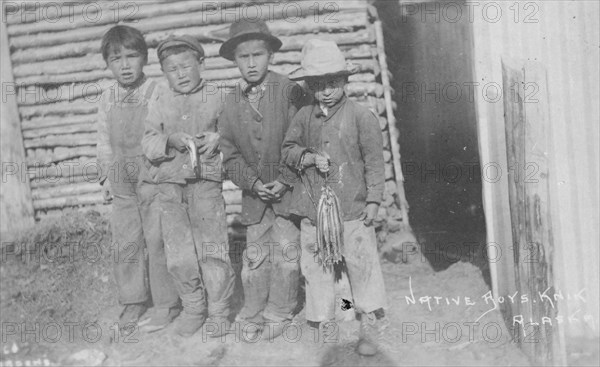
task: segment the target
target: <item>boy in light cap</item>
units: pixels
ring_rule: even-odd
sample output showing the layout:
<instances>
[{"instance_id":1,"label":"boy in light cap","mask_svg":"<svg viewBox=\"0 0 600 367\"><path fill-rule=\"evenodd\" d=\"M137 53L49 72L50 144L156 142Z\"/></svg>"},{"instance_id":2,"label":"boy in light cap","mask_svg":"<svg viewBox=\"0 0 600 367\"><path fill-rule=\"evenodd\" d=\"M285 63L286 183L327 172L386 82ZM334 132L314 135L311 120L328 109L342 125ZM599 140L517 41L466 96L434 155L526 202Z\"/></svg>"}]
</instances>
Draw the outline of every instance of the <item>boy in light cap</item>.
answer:
<instances>
[{"instance_id":1,"label":"boy in light cap","mask_svg":"<svg viewBox=\"0 0 600 367\"><path fill-rule=\"evenodd\" d=\"M159 44L157 50L162 70L168 80L169 88L159 88L155 97L150 102L142 148L147 159L140 175L140 191L145 209L156 214L151 236L157 241L164 240L168 269L175 280L175 284L183 305L183 312L176 322L176 332L182 336L191 336L204 325L207 315L212 321L206 324L206 332L214 337L229 331L229 307L234 284L234 275L229 256L225 204L222 194L222 170L220 154L218 150L217 117L221 109L219 95L208 89L201 76L204 65L204 49L192 36L170 37ZM191 140L199 148L191 154L197 155L199 166L195 168L188 147Z\"/></svg>"},{"instance_id":2,"label":"boy in light cap","mask_svg":"<svg viewBox=\"0 0 600 367\"><path fill-rule=\"evenodd\" d=\"M269 66L274 54L282 45L281 41L271 34L265 22L241 20L230 25L230 38L223 43L219 51L221 56L236 63L242 75L233 92L226 97L225 109L219 120L224 165L231 180L243 190L242 209L242 221L247 227L246 249L243 258L242 278L245 302L237 318L243 326L244 337L253 341L257 332L262 328L262 338L273 339L279 336L291 320L298 303L299 273L299 229L289 216L290 189L296 175L281 163L281 144L293 116L306 102L306 96L301 87L284 76L269 70Z\"/></svg>"},{"instance_id":3,"label":"boy in light cap","mask_svg":"<svg viewBox=\"0 0 600 367\"><path fill-rule=\"evenodd\" d=\"M377 348L375 341L384 324L383 320L386 298L373 222L376 218L384 190L383 140L377 117L371 111L348 98L343 91L349 76L357 69L347 64L342 53L334 42L312 39L304 46L301 67L289 75L291 80L303 80L314 95L314 103L301 109L293 119L282 146L282 157L286 164L298 172L303 179L294 186L291 212L303 218L301 222L301 268L306 281L306 319L314 324L328 322L334 318L336 305L334 272L326 271L316 259L318 255L316 224L317 214L317 202L326 183L331 187L339 199L343 229L343 241L342 254L350 284L355 311L359 314L361 321L360 335L357 350L361 355L375 355Z\"/></svg>"}]
</instances>

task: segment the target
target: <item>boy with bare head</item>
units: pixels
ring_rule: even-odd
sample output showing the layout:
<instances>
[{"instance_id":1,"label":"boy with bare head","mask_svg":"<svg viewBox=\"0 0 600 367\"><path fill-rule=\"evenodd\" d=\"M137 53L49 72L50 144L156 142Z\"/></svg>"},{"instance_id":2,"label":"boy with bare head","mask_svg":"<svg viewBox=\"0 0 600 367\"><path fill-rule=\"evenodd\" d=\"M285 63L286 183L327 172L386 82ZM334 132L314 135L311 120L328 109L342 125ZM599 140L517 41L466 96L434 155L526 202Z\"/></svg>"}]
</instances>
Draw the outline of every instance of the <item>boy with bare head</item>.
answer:
<instances>
[{"instance_id":1,"label":"boy with bare head","mask_svg":"<svg viewBox=\"0 0 600 367\"><path fill-rule=\"evenodd\" d=\"M98 132L97 157L101 172L101 181L105 201L112 201L111 227L113 244L119 256L113 267L119 295L119 302L125 306L119 320L121 329L128 331L135 331L135 324L146 311L150 300L158 307L170 307L178 304L178 296L174 289L171 277L167 271L165 254L161 245L145 241L144 228L148 218L141 212L139 204L138 175L143 156L141 142L144 131L144 120L147 114L147 103L154 94L156 83L147 79L142 70L147 62L147 46L141 32L131 27L119 25L110 29L103 37L101 45L101 53L117 83L103 93L98 111ZM145 250L148 254L148 260L144 254Z\"/></svg>"}]
</instances>

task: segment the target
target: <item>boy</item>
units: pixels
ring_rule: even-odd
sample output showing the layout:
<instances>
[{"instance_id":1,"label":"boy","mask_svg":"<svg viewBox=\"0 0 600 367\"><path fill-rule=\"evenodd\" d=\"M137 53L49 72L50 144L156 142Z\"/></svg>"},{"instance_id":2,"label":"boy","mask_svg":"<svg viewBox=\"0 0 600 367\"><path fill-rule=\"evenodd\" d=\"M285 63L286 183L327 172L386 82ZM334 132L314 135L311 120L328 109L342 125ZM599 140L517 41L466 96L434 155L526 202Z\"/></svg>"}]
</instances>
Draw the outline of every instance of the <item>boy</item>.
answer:
<instances>
[{"instance_id":1,"label":"boy","mask_svg":"<svg viewBox=\"0 0 600 367\"><path fill-rule=\"evenodd\" d=\"M145 225L149 219L140 210L137 186L139 169L142 155L141 141L144 130L144 122L147 112L147 103L155 89L155 83L147 79L142 70L147 61L147 46L141 33L132 27L120 25L112 28L102 37L101 50L103 57L117 82L116 86L105 91L102 96L98 113L98 132L97 157L101 172L101 181L105 200L113 203L111 219L112 239L119 256L113 267L119 295L119 302L125 306L119 320L121 329L127 326L128 331L135 329L131 323L136 323L145 312L151 295L155 307L172 307L178 303L178 297L173 285L172 279L167 270L163 244L144 240ZM148 264L144 254L146 249L148 253Z\"/></svg>"},{"instance_id":2,"label":"boy","mask_svg":"<svg viewBox=\"0 0 600 367\"><path fill-rule=\"evenodd\" d=\"M160 88L150 103L142 145L146 160L140 175L140 190L144 205L158 214L150 236L164 239L168 269L175 279L175 284L183 305L183 314L177 319L175 331L182 336L192 336L205 322L207 315L211 317L211 336L219 336L229 330L229 304L235 280L229 257L225 204L222 194L222 170L220 154L217 149L219 137L216 131L216 120L221 107L218 95L209 91L201 77L204 64L204 50L196 40L189 36L170 37L158 45L157 54L170 88ZM186 147L191 139L198 145L199 170L195 170Z\"/></svg>"},{"instance_id":3,"label":"boy","mask_svg":"<svg viewBox=\"0 0 600 367\"><path fill-rule=\"evenodd\" d=\"M295 173L282 166L286 171L280 173L280 148L291 119L302 105L305 95L299 86L285 77L269 70L269 64L273 59L273 55L282 45L281 41L272 35L264 22L241 20L231 25L229 39L220 47L220 55L235 62L243 76L233 92L227 96L225 108L219 120L224 165L231 180L243 190L242 211L242 221L247 227L247 244L242 271L245 303L237 318L244 326L245 338L254 339L253 331L263 330L264 338L272 339L280 335L291 319L296 306L299 281L299 230L296 224L289 219L290 185Z\"/></svg>"},{"instance_id":4,"label":"boy","mask_svg":"<svg viewBox=\"0 0 600 367\"><path fill-rule=\"evenodd\" d=\"M315 227L318 201L321 195L321 190L326 181L339 198L344 231L342 255L344 259L353 297L354 308L361 318L361 329L357 351L363 355L373 355L376 351L374 340L382 325L383 309L386 305L383 278L379 262L375 232L372 224L377 215L384 189L384 168L382 136L376 116L372 112L347 98L344 91L348 75L353 72L336 44L330 41L309 40L304 47L301 68L290 74L291 80L304 80L316 99L314 103L301 109L294 118L282 146L282 156L286 164L298 171L303 180L294 187L291 212L302 217L301 226L301 268L306 280L306 318L314 324L333 320L335 304L334 272L325 271L315 258L317 252Z\"/></svg>"}]
</instances>

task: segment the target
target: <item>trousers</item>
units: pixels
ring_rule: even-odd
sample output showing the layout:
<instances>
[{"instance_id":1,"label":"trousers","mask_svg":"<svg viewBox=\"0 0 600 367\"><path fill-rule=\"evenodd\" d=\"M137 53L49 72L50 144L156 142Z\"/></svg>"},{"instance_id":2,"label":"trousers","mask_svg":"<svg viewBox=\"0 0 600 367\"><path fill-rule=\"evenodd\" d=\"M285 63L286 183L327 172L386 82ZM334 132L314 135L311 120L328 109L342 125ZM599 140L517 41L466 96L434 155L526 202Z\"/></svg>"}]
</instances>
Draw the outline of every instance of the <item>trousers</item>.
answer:
<instances>
[{"instance_id":1,"label":"trousers","mask_svg":"<svg viewBox=\"0 0 600 367\"><path fill-rule=\"evenodd\" d=\"M347 274L350 285L353 306L356 312L367 313L387 307L384 283L377 248L376 236L374 228L365 226L362 220L344 221L344 246L342 250L342 254L345 261ZM336 297L337 291L333 272L324 271L322 267L317 260L316 227L306 218L301 221L301 245L302 249L301 262L301 269L306 281L306 320L317 322L328 321L334 319L341 302Z\"/></svg>"}]
</instances>

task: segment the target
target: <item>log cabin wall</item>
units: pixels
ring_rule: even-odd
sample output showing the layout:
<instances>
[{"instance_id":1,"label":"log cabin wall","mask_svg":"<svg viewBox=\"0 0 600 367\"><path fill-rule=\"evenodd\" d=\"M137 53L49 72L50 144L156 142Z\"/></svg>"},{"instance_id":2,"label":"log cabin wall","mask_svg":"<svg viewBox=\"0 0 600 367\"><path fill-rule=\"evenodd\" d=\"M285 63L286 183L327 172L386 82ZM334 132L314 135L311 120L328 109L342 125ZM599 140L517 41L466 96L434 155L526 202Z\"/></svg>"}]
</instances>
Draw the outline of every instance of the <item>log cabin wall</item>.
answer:
<instances>
[{"instance_id":1,"label":"log cabin wall","mask_svg":"<svg viewBox=\"0 0 600 367\"><path fill-rule=\"evenodd\" d=\"M281 50L275 55L272 70L286 74L299 66L302 48L306 40L314 37L336 41L347 58L361 67L361 71L351 77L347 89L349 96L372 109L379 117L384 141L386 168L386 192L380 215L398 215L393 203L396 190L393 159L387 116L393 115L390 103L387 109L383 91L390 85L382 85L374 15L366 1L303 1L287 3L225 1L117 1L110 0L77 5L59 2L4 2L14 78L18 88L17 97L33 206L36 218L60 214L67 208L103 208L95 161L97 103L101 92L115 83L99 51L101 37L111 27L118 23L130 25L144 32L149 48L149 62L144 71L150 78L163 79L155 50L159 42L172 34L189 34L199 39L206 50L206 68L203 77L224 89L230 88L241 75L233 63L218 56L219 42L213 38L216 33L227 34L230 23L242 17L266 20L272 32L284 41ZM237 215L241 210L241 191L230 182L226 182L224 188L229 224L235 224Z\"/></svg>"}]
</instances>

